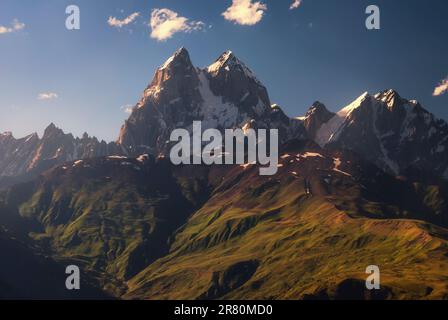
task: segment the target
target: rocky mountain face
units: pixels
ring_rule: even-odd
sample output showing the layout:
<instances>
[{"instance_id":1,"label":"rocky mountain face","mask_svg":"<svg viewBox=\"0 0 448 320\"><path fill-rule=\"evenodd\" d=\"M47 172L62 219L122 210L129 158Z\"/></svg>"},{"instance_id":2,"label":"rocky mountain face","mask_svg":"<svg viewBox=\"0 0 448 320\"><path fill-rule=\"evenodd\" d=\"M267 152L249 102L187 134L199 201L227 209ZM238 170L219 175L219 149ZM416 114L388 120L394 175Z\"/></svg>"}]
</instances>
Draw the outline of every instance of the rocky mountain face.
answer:
<instances>
[{"instance_id":1,"label":"rocky mountain face","mask_svg":"<svg viewBox=\"0 0 448 320\"><path fill-rule=\"evenodd\" d=\"M177 128L185 128L191 130L193 121L198 120L202 121L202 129L215 128L222 130L236 128L246 129L251 128L279 129L280 138L283 142L293 138L306 138L306 131L301 121L287 117L278 105L272 105L266 89L247 66L230 51L225 52L211 65L204 69L195 68L186 49L181 48L158 69L151 83L144 91L143 96L134 108L132 113L121 129L117 142L107 143L85 134L81 139L65 133L52 124L46 129L42 139L35 134L16 140L11 133L0 134L0 185L16 183L18 175L23 181L27 177L40 173L53 166L68 161L111 155L120 155L137 156L143 154L166 155L170 150L169 138L172 131Z\"/></svg>"},{"instance_id":2,"label":"rocky mountain face","mask_svg":"<svg viewBox=\"0 0 448 320\"><path fill-rule=\"evenodd\" d=\"M39 173L57 164L78 159L97 157L120 152L119 148L113 143L108 143L89 136L85 133L82 138L76 138L71 134L65 134L61 129L57 128L54 124L50 124L45 130L42 139L35 133L20 139L15 139L11 133L0 134L0 176L13 177L35 173Z\"/></svg>"},{"instance_id":3,"label":"rocky mountain face","mask_svg":"<svg viewBox=\"0 0 448 320\"><path fill-rule=\"evenodd\" d=\"M41 139L35 134L16 140L11 133L0 134L0 185L10 184L27 176L33 176L55 165L68 161L108 155L124 155L136 157L142 154L167 155L171 146L169 140L171 132L177 128L185 128L191 131L193 121L202 120L202 129L215 128L222 130L230 128L255 128L279 128L281 143L293 139L312 139L321 146L352 150L392 174L419 177L448 177L448 124L428 112L416 101L403 99L393 89L373 95L364 94L348 106L335 113L331 112L320 102L314 103L304 117L289 118L278 105L271 103L267 90L248 67L230 51L223 53L214 63L203 69L194 67L187 50L181 47L158 69L129 118L121 128L118 140L112 143L106 143L86 134L81 138L75 138L52 125L47 128Z\"/></svg>"},{"instance_id":4,"label":"rocky mountain face","mask_svg":"<svg viewBox=\"0 0 448 320\"><path fill-rule=\"evenodd\" d=\"M310 137L315 137L318 130L321 126L335 116L335 114L327 110L324 104L319 102L315 102L309 109L304 117L298 118L303 121L306 129Z\"/></svg>"},{"instance_id":5,"label":"rocky mountain face","mask_svg":"<svg viewBox=\"0 0 448 320\"><path fill-rule=\"evenodd\" d=\"M304 121L311 138L315 140L321 146L344 148L353 151L387 171L397 175L413 175L448 178L448 124L425 110L418 101L401 98L398 93L392 90L387 90L372 96L366 93L359 97L352 103L335 114L330 113L323 105L313 106L308 112Z\"/></svg>"},{"instance_id":6,"label":"rocky mountain face","mask_svg":"<svg viewBox=\"0 0 448 320\"><path fill-rule=\"evenodd\" d=\"M278 128L281 139L285 141L294 138L304 138L306 134L302 124L298 121L287 117L278 105L272 106L266 89L247 66L242 62L230 51L225 52L211 65L204 69L195 68L186 49L181 48L157 70L153 80L144 92L143 96L121 130L118 144L126 150L128 155L137 155L143 153L148 153L156 155L168 153L169 147L169 138L172 131L177 128L185 128L191 130L193 121L202 121L202 129L215 128L220 130L236 128Z\"/></svg>"}]
</instances>

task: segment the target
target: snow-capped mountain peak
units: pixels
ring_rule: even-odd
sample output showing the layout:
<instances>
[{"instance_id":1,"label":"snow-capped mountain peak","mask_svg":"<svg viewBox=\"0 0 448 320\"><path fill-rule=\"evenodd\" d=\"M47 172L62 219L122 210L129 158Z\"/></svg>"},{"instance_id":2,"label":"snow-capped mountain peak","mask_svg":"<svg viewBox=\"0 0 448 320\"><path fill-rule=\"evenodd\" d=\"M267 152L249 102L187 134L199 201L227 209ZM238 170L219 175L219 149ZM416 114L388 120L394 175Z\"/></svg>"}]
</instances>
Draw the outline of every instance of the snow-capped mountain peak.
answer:
<instances>
[{"instance_id":1,"label":"snow-capped mountain peak","mask_svg":"<svg viewBox=\"0 0 448 320\"><path fill-rule=\"evenodd\" d=\"M340 133L343 128L347 123L348 118L350 118L351 114L356 110L362 106L364 102L371 98L368 93L369 92L365 92L351 103L339 111L327 122L322 124L320 128L316 131L314 140L321 146L323 146L338 139Z\"/></svg>"},{"instance_id":2,"label":"snow-capped mountain peak","mask_svg":"<svg viewBox=\"0 0 448 320\"><path fill-rule=\"evenodd\" d=\"M391 110L397 107L399 107L405 104L410 104L408 105L414 106L419 103L417 101L413 100L410 101L402 98L398 93L398 92L392 89L388 89L378 93L374 96L375 99L386 104L389 109Z\"/></svg>"},{"instance_id":3,"label":"snow-capped mountain peak","mask_svg":"<svg viewBox=\"0 0 448 320\"><path fill-rule=\"evenodd\" d=\"M322 147L329 145L352 150L389 172L396 174L401 174L410 170L425 170L433 174L441 176L448 172L448 125L445 121L438 119L426 110L416 100L407 100L401 97L395 90L389 89L376 94L372 96L365 93L350 104L339 111L326 121L319 119L315 109L310 109L305 120L307 130L311 138ZM315 124L310 127L309 123Z\"/></svg>"},{"instance_id":4,"label":"snow-capped mountain peak","mask_svg":"<svg viewBox=\"0 0 448 320\"><path fill-rule=\"evenodd\" d=\"M336 113L339 118L345 118L349 116L353 111L357 109L361 106L363 102L370 98L369 93L367 92L365 92L361 95L351 103Z\"/></svg>"},{"instance_id":5,"label":"snow-capped mountain peak","mask_svg":"<svg viewBox=\"0 0 448 320\"><path fill-rule=\"evenodd\" d=\"M241 61L237 58L231 50L227 50L212 64L206 68L207 72L213 77L217 76L221 73L240 72L244 74L247 77L251 79L260 84L260 82L254 73Z\"/></svg>"},{"instance_id":6,"label":"snow-capped mountain peak","mask_svg":"<svg viewBox=\"0 0 448 320\"><path fill-rule=\"evenodd\" d=\"M448 177L448 124L429 113L417 101L404 99L395 91L390 89L371 96L366 92L336 113L330 112L321 102L315 102L309 109L305 116L291 119L283 111L280 106L271 103L267 90L247 66L230 51L225 52L207 68L201 69L194 67L186 48L180 48L156 71L153 79L122 128L117 142L108 144L86 134L81 139L65 133L53 124L48 125L41 140L36 134L17 140L10 133L0 134L0 175L15 176L66 161L105 155L117 155L138 156L142 154L166 155L170 148L170 133L177 128L191 129L193 121L203 121L203 128L214 128L221 130L233 128L278 129L281 142L296 138L301 139L310 138L323 147L334 147L352 150L387 171L400 174L413 168L424 169L435 175Z\"/></svg>"},{"instance_id":7,"label":"snow-capped mountain peak","mask_svg":"<svg viewBox=\"0 0 448 320\"><path fill-rule=\"evenodd\" d=\"M135 155L145 153L150 153L155 155L166 154L169 149L169 135L173 129L181 127L187 129L191 128L193 121L198 120L203 122L203 129L214 128L221 130L233 128L241 128L250 121L258 128L280 128L285 139L305 135L303 125L295 123L291 126L290 120L280 109L272 109L269 97L266 89L256 78L252 71L230 51L226 51L212 64L208 67L203 69L195 68L191 63L188 52L181 48L157 71L151 84L145 91L143 96L122 128L117 142L128 155Z\"/></svg>"},{"instance_id":8,"label":"snow-capped mountain peak","mask_svg":"<svg viewBox=\"0 0 448 320\"><path fill-rule=\"evenodd\" d=\"M212 75L216 75L221 69L226 68L228 72L229 71L231 66L234 65L242 63L236 58L232 51L228 50L222 54L214 63L207 67L207 72Z\"/></svg>"},{"instance_id":9,"label":"snow-capped mountain peak","mask_svg":"<svg viewBox=\"0 0 448 320\"><path fill-rule=\"evenodd\" d=\"M158 69L161 70L166 69L174 63L181 61L189 61L190 59L189 54L186 48L182 47L175 51L175 52L172 56L165 61L165 63Z\"/></svg>"}]
</instances>

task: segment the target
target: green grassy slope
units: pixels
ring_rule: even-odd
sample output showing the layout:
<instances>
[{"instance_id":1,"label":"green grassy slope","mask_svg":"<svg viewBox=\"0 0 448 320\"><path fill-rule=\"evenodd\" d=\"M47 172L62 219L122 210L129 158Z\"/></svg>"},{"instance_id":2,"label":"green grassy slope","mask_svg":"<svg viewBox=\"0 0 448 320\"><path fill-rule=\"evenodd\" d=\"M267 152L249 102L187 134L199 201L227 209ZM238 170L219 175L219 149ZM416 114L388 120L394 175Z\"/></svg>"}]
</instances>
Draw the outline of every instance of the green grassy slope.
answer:
<instances>
[{"instance_id":1,"label":"green grassy slope","mask_svg":"<svg viewBox=\"0 0 448 320\"><path fill-rule=\"evenodd\" d=\"M124 298L170 299L259 299L356 298L369 299L400 298L433 299L448 298L448 230L430 223L402 218L401 214L419 217L424 206L430 213L426 193L422 202L415 198L402 203L406 210L393 211L395 200L379 199L375 190L370 190L362 183L365 175L391 180L383 186L385 193L405 183L376 172L366 172L374 169L356 164L354 158L344 159L338 171L334 171L334 155L343 158L341 154L302 158L297 157L297 153L305 154L306 150L285 153L277 175L271 178L258 176L258 169L254 167L245 168L237 167L230 171L221 185L217 187L211 199L189 219L188 223L178 232L168 255L158 260L128 282L129 291ZM368 265L378 265L382 273L382 290L375 292L364 291L365 270ZM433 194L433 202L439 204L445 200ZM429 219L436 220L430 214Z\"/></svg>"},{"instance_id":2,"label":"green grassy slope","mask_svg":"<svg viewBox=\"0 0 448 320\"><path fill-rule=\"evenodd\" d=\"M202 200L198 193L207 195L207 187L199 178L182 181L182 175L176 178L172 176L168 163L162 161L155 164L151 161L144 163L130 159L106 158L85 161L60 167L48 172L32 185L22 185L10 191L5 197L8 205L16 204L23 223L34 224L36 228L28 230L33 243L43 251L60 259L69 259L97 277L108 291L118 296L125 290L124 281L137 273L167 252L169 238L176 229L182 225Z\"/></svg>"},{"instance_id":3,"label":"green grassy slope","mask_svg":"<svg viewBox=\"0 0 448 320\"><path fill-rule=\"evenodd\" d=\"M209 167L195 166L174 167L166 160L155 161L118 158L103 158L68 164L49 171L33 182L16 186L0 194L0 223L18 238L59 261L73 261L98 282L99 286L120 299L337 299L351 298L374 299L433 299L448 298L448 234L447 189L444 183L417 183L402 177L391 177L347 152L323 150L311 143L296 142L288 145L282 153L278 173L271 177L261 177L256 166ZM364 290L365 270L368 265L379 265L381 272L382 290L373 292Z\"/></svg>"}]
</instances>

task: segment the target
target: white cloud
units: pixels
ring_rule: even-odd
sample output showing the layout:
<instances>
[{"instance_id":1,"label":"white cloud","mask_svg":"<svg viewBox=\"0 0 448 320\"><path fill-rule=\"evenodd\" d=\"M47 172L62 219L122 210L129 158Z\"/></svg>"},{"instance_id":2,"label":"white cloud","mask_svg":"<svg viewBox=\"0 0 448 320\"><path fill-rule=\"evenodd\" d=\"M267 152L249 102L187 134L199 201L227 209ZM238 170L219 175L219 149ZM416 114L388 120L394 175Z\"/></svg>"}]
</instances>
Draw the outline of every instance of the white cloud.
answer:
<instances>
[{"instance_id":1,"label":"white cloud","mask_svg":"<svg viewBox=\"0 0 448 320\"><path fill-rule=\"evenodd\" d=\"M132 105L126 105L119 108L125 112L125 113L130 114L131 114L134 108L134 106Z\"/></svg>"},{"instance_id":2,"label":"white cloud","mask_svg":"<svg viewBox=\"0 0 448 320\"><path fill-rule=\"evenodd\" d=\"M444 79L443 79L435 89L434 88L433 96L439 96L443 94L448 91L448 78Z\"/></svg>"},{"instance_id":3,"label":"white cloud","mask_svg":"<svg viewBox=\"0 0 448 320\"><path fill-rule=\"evenodd\" d=\"M58 98L58 94L51 92L43 92L45 93L40 93L37 98L39 100L51 100L56 99Z\"/></svg>"},{"instance_id":4,"label":"white cloud","mask_svg":"<svg viewBox=\"0 0 448 320\"><path fill-rule=\"evenodd\" d=\"M205 25L202 21L191 21L184 17L180 16L175 12L169 9L163 8L161 9L153 9L151 15L150 24L151 30L151 37L159 41L164 41L172 37L175 33L182 32L190 32L203 29Z\"/></svg>"},{"instance_id":5,"label":"white cloud","mask_svg":"<svg viewBox=\"0 0 448 320\"><path fill-rule=\"evenodd\" d=\"M289 9L292 10L299 8L300 4L301 6L302 0L294 0L292 4L291 4Z\"/></svg>"},{"instance_id":6,"label":"white cloud","mask_svg":"<svg viewBox=\"0 0 448 320\"><path fill-rule=\"evenodd\" d=\"M14 19L12 25L13 25L13 29L16 31L21 30L25 28L25 24L16 19Z\"/></svg>"},{"instance_id":7,"label":"white cloud","mask_svg":"<svg viewBox=\"0 0 448 320\"><path fill-rule=\"evenodd\" d=\"M108 22L109 26L120 28L129 24L135 21L136 18L140 16L140 14L139 12L135 12L121 20L115 17L110 16L107 22Z\"/></svg>"},{"instance_id":8,"label":"white cloud","mask_svg":"<svg viewBox=\"0 0 448 320\"><path fill-rule=\"evenodd\" d=\"M14 19L10 27L5 27L7 26L0 25L0 34L4 34L11 33L21 30L25 28L25 24L21 22L17 19Z\"/></svg>"},{"instance_id":9,"label":"white cloud","mask_svg":"<svg viewBox=\"0 0 448 320\"><path fill-rule=\"evenodd\" d=\"M259 1L253 2L250 0L232 0L232 5L224 12L222 14L226 20L231 21L237 24L244 25L254 25L261 21L266 10L267 10L267 6Z\"/></svg>"}]
</instances>

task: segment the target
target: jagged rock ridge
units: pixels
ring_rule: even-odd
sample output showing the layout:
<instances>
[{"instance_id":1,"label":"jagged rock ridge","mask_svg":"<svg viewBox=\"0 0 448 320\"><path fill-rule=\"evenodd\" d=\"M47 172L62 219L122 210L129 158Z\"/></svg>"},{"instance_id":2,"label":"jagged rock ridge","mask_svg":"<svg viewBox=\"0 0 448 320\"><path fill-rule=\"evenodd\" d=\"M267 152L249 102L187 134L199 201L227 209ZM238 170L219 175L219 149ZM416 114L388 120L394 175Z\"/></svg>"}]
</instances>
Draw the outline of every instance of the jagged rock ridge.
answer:
<instances>
[{"instance_id":1,"label":"jagged rock ridge","mask_svg":"<svg viewBox=\"0 0 448 320\"><path fill-rule=\"evenodd\" d=\"M395 90L386 90L375 95L363 94L352 103L335 114L331 114L324 106L320 106L320 112L313 112L317 109L312 106L305 119L306 124L317 124L317 126L307 125L308 133L319 145L328 147L332 146L352 150L391 173L407 175L417 171L421 173L448 178L448 124L424 109L418 101L403 99ZM321 114L325 115L323 119Z\"/></svg>"},{"instance_id":2,"label":"jagged rock ridge","mask_svg":"<svg viewBox=\"0 0 448 320\"><path fill-rule=\"evenodd\" d=\"M203 129L216 128L222 130L230 128L278 128L282 143L292 139L312 139L321 146L342 148L354 151L394 175L425 175L448 178L448 124L424 109L417 101L404 99L394 90L386 90L375 95L363 94L353 102L336 113L331 112L320 102L314 103L304 117L289 118L279 106L271 103L267 90L251 70L230 51L226 51L211 65L202 69L194 67L187 50L181 47L156 71L153 79L144 92L129 118L121 128L118 140L112 143L106 143L86 134L81 138L75 138L70 134L66 134L52 124L46 129L42 139L35 134L16 140L11 133L0 134L0 177L13 177L31 173L38 173L56 164L71 160L110 155L125 155L137 158L140 154L166 155L170 148L169 136L175 128L191 129L193 121L201 120Z\"/></svg>"},{"instance_id":3,"label":"jagged rock ridge","mask_svg":"<svg viewBox=\"0 0 448 320\"><path fill-rule=\"evenodd\" d=\"M42 139L35 133L23 138L17 139L10 133L0 134L0 176L17 176L35 172L40 172L56 164L79 159L97 157L119 152L119 150L115 143L107 143L104 141L98 141L96 137L91 137L86 133L80 138L75 137L71 134L66 134L52 123L45 130Z\"/></svg>"},{"instance_id":4,"label":"jagged rock ridge","mask_svg":"<svg viewBox=\"0 0 448 320\"><path fill-rule=\"evenodd\" d=\"M230 51L224 53L211 65L205 69L194 68L186 49L181 48L157 70L153 80L144 92L142 99L136 105L133 112L121 130L118 143L130 155L137 155L145 152L157 155L166 154L169 148L168 142L171 131L176 128L184 128L191 129L193 121L197 120L202 121L202 129L215 128L222 130L232 128L278 128L283 141L293 138L303 138L307 135L301 122L287 117L278 106L271 107L271 103L266 89L256 77L253 72Z\"/></svg>"}]
</instances>

